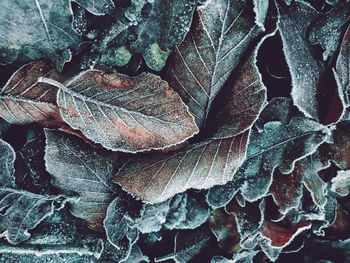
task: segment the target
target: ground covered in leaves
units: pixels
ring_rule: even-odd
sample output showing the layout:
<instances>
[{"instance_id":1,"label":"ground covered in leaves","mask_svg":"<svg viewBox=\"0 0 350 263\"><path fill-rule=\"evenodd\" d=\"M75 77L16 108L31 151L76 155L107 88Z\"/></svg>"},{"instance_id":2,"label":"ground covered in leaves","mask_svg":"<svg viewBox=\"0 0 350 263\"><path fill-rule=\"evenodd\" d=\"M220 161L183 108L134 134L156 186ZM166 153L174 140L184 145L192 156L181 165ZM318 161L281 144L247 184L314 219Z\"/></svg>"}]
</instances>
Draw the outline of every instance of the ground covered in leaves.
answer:
<instances>
[{"instance_id":1,"label":"ground covered in leaves","mask_svg":"<svg viewBox=\"0 0 350 263\"><path fill-rule=\"evenodd\" d=\"M111 263L118 262L209 262L214 263L289 262L350 262L350 14L350 3L346 0L57 0L0 0L0 262L8 263L81 262Z\"/></svg>"}]
</instances>

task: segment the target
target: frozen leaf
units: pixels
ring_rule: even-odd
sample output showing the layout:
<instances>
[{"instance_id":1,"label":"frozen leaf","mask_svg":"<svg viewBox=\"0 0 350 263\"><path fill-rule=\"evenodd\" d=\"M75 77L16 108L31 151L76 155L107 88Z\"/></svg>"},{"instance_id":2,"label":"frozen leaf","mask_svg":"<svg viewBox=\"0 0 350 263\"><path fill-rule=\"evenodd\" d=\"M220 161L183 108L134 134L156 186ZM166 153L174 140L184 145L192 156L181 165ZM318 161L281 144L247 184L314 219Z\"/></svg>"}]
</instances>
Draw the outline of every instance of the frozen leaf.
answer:
<instances>
[{"instance_id":1,"label":"frozen leaf","mask_svg":"<svg viewBox=\"0 0 350 263\"><path fill-rule=\"evenodd\" d=\"M136 2L140 2L144 5L142 9L142 18L140 17L135 29L137 40L131 43L131 48L136 52L140 52L152 43L157 42L165 49L171 47L175 44L180 44L189 30L191 25L193 14L197 5L198 0L177 1L175 0L155 0L151 1L134 1ZM128 15L128 19L133 19L133 16Z\"/></svg>"},{"instance_id":2,"label":"frozen leaf","mask_svg":"<svg viewBox=\"0 0 350 263\"><path fill-rule=\"evenodd\" d=\"M43 79L39 80L58 86L57 102L63 119L74 129L80 130L88 139L101 144L106 148L116 151L135 152L153 149L160 149L175 145L183 142L198 132L198 128L194 122L193 116L189 113L186 106L176 92L157 76L149 73L133 78L118 73L108 74L95 70L88 70L78 75L65 86L50 79Z\"/></svg>"},{"instance_id":3,"label":"frozen leaf","mask_svg":"<svg viewBox=\"0 0 350 263\"><path fill-rule=\"evenodd\" d=\"M220 185L214 186L208 190L207 197L207 203L214 209L216 209L224 206L229 203L239 190L241 185L241 182L237 180L232 180L230 181L224 185Z\"/></svg>"},{"instance_id":4,"label":"frozen leaf","mask_svg":"<svg viewBox=\"0 0 350 263\"><path fill-rule=\"evenodd\" d=\"M149 258L143 254L138 245L134 245L131 250L129 257L125 260L124 260L120 262L127 263L139 263L150 262Z\"/></svg>"},{"instance_id":5,"label":"frozen leaf","mask_svg":"<svg viewBox=\"0 0 350 263\"><path fill-rule=\"evenodd\" d=\"M204 198L202 198L194 196L195 197L188 196L186 205L186 209L187 211L185 220L176 228L181 229L194 229L205 223L208 219L210 214L210 211L206 202Z\"/></svg>"},{"instance_id":6,"label":"frozen leaf","mask_svg":"<svg viewBox=\"0 0 350 263\"><path fill-rule=\"evenodd\" d=\"M316 96L318 89L321 75L324 71L324 65L320 62L314 59L313 51L307 40L306 32L310 24L319 14L318 12L309 5L301 2L293 1L290 6L286 6L283 2L278 4L279 17L278 28L282 39L284 52L291 76L292 82L292 90L291 94L294 104L308 117L319 119L319 114Z\"/></svg>"},{"instance_id":7,"label":"frozen leaf","mask_svg":"<svg viewBox=\"0 0 350 263\"><path fill-rule=\"evenodd\" d=\"M179 228L182 222L186 220L187 211L186 207L187 201L187 193L180 193L172 198L170 205L170 209L165 222L164 225L167 228L171 230L177 228Z\"/></svg>"},{"instance_id":8,"label":"frozen leaf","mask_svg":"<svg viewBox=\"0 0 350 263\"><path fill-rule=\"evenodd\" d=\"M333 162L336 166L342 170L350 170L350 161L349 157L350 145L350 127L348 123L342 123L342 125L338 125L336 129L334 130L333 131L333 142L332 144L328 144L328 148L330 152L331 158Z\"/></svg>"},{"instance_id":9,"label":"frozen leaf","mask_svg":"<svg viewBox=\"0 0 350 263\"><path fill-rule=\"evenodd\" d=\"M211 263L232 263L235 262L231 259L228 259L222 256L215 256L211 259Z\"/></svg>"},{"instance_id":10,"label":"frozen leaf","mask_svg":"<svg viewBox=\"0 0 350 263\"><path fill-rule=\"evenodd\" d=\"M65 62L70 61L71 57L71 50L78 50L82 41L73 29L71 25L72 12L70 5L70 1L62 0L58 0L54 2L46 0L25 0L21 1L3 0L0 5L0 16L2 19L2 26L0 30L0 51L2 55L1 63L6 64L16 62L21 63L39 59L49 59L54 62L57 68L61 71Z\"/></svg>"},{"instance_id":11,"label":"frozen leaf","mask_svg":"<svg viewBox=\"0 0 350 263\"><path fill-rule=\"evenodd\" d=\"M269 189L269 193L271 193L280 213L283 214L290 209L294 207L297 207L300 201L303 192L302 183L303 172L301 166L300 161L296 162L294 170L289 174L283 174L277 169L274 171L272 184Z\"/></svg>"},{"instance_id":12,"label":"frozen leaf","mask_svg":"<svg viewBox=\"0 0 350 263\"><path fill-rule=\"evenodd\" d=\"M245 156L245 149L248 137L248 131L235 137L226 139L209 140L189 146L183 150L167 154L153 153L137 158L131 159L116 175L114 179L120 185L127 191L139 197L144 201L152 203L156 203L164 201L177 193L183 192L190 188L199 189L204 189L209 188L217 184L223 184L232 178L234 172L240 165L243 161Z\"/></svg>"},{"instance_id":13,"label":"frozen leaf","mask_svg":"<svg viewBox=\"0 0 350 263\"><path fill-rule=\"evenodd\" d=\"M58 126L62 125L63 121L60 115L56 101L57 88L51 85L37 82L39 77L48 77L60 81L64 81L63 76L58 74L54 67L43 61L36 61L25 65L15 72L7 83L0 92L0 116L10 123L17 124L26 124L36 122L46 126Z\"/></svg>"},{"instance_id":14,"label":"frozen leaf","mask_svg":"<svg viewBox=\"0 0 350 263\"><path fill-rule=\"evenodd\" d=\"M102 226L102 222L105 217L108 204L113 200L113 196L116 191L116 186L111 180L116 156L107 152L93 148L85 143L79 138L57 131L45 130L46 142L45 158L47 171L52 175L52 184L56 187L67 193L73 192L77 193L80 197L79 201L71 204L71 211L73 215L86 220L91 228L101 230Z\"/></svg>"},{"instance_id":15,"label":"frozen leaf","mask_svg":"<svg viewBox=\"0 0 350 263\"><path fill-rule=\"evenodd\" d=\"M61 196L57 196L40 195L17 189L13 178L15 154L11 146L0 139L0 149L2 156L0 159L0 197L1 195L0 204L0 236L5 237L12 244L17 244L26 240L30 237L28 230L36 227L41 221L54 212L54 210L62 208L67 200Z\"/></svg>"},{"instance_id":16,"label":"frozen leaf","mask_svg":"<svg viewBox=\"0 0 350 263\"><path fill-rule=\"evenodd\" d=\"M350 13L349 6L345 2L345 0L341 0L330 12L319 16L313 23L310 30L309 37L310 43L313 45L320 44L324 51L323 54L323 59L327 60L328 57L332 57L338 48Z\"/></svg>"},{"instance_id":17,"label":"frozen leaf","mask_svg":"<svg viewBox=\"0 0 350 263\"><path fill-rule=\"evenodd\" d=\"M107 53L101 55L100 61L103 63L104 63L111 66L125 66L130 60L132 55L128 49L124 46L123 46L116 48L112 48L108 49Z\"/></svg>"},{"instance_id":18,"label":"frozen leaf","mask_svg":"<svg viewBox=\"0 0 350 263\"><path fill-rule=\"evenodd\" d=\"M288 125L275 121L265 123L263 132L260 132L255 129L252 130L250 142L247 151L247 158L235 175L236 180L244 180L241 189L242 193L246 200L251 201L255 201L266 194L271 183L273 171L278 167L280 171L284 174L290 173L293 169L296 161L305 157L313 153L326 139L326 127L308 119L304 118L293 118Z\"/></svg>"},{"instance_id":19,"label":"frozen leaf","mask_svg":"<svg viewBox=\"0 0 350 263\"><path fill-rule=\"evenodd\" d=\"M70 0L77 3L86 9L91 13L95 15L99 16L112 13L115 7L114 4L113 0Z\"/></svg>"},{"instance_id":20,"label":"frozen leaf","mask_svg":"<svg viewBox=\"0 0 350 263\"><path fill-rule=\"evenodd\" d=\"M346 196L349 194L350 184L350 171L348 170L346 171L338 171L336 177L332 178L331 183L331 187L330 189L341 196Z\"/></svg>"},{"instance_id":21,"label":"frozen leaf","mask_svg":"<svg viewBox=\"0 0 350 263\"><path fill-rule=\"evenodd\" d=\"M336 64L336 77L338 80L338 84L342 91L346 105L349 106L350 104L350 93L349 95L350 89L350 78L349 67L350 53L349 48L350 42L349 44L350 36L350 25L349 25L343 38L340 49L338 58Z\"/></svg>"},{"instance_id":22,"label":"frozen leaf","mask_svg":"<svg viewBox=\"0 0 350 263\"><path fill-rule=\"evenodd\" d=\"M306 230L311 228L311 223L307 221L303 221L294 226L289 228L277 223L272 222L267 220L267 222L266 220L262 229L262 235L270 240L270 245L273 247L277 247L282 248L286 246L298 235L302 232Z\"/></svg>"},{"instance_id":23,"label":"frozen leaf","mask_svg":"<svg viewBox=\"0 0 350 263\"><path fill-rule=\"evenodd\" d=\"M167 77L171 86L178 92L196 118L197 125L201 126L205 121L213 101L234 69L235 69L249 45L259 36L262 31L255 23L249 9L246 5L245 1L241 0L228 1L226 0L209 0L203 5L198 7L191 30L181 45L175 46L173 59ZM240 98L248 98L248 94L252 94L256 89L249 89L241 94L239 94L240 87L235 95L240 95L234 100L240 106L244 106L244 101L240 101ZM246 108L237 108L238 113ZM247 82L250 84L250 77L248 76Z\"/></svg>"},{"instance_id":24,"label":"frozen leaf","mask_svg":"<svg viewBox=\"0 0 350 263\"><path fill-rule=\"evenodd\" d=\"M218 209L212 211L209 221L210 228L217 240L220 248L229 253L239 253L242 249L240 245L240 235L237 228L236 219L233 213L229 213L222 208Z\"/></svg>"},{"instance_id":25,"label":"frozen leaf","mask_svg":"<svg viewBox=\"0 0 350 263\"><path fill-rule=\"evenodd\" d=\"M255 19L256 24L262 28L263 29L265 28L264 25L267 14L268 9L269 5L269 1L267 0L255 0L253 1L254 5Z\"/></svg>"},{"instance_id":26,"label":"frozen leaf","mask_svg":"<svg viewBox=\"0 0 350 263\"><path fill-rule=\"evenodd\" d=\"M196 230L187 230L181 231L176 234L175 239L174 251L173 253L163 257L155 259L155 262L162 262L166 260L173 259L177 263L185 263L189 262L192 258L203 251L208 246L210 242L211 236L209 232L202 230L198 229Z\"/></svg>"},{"instance_id":27,"label":"frozen leaf","mask_svg":"<svg viewBox=\"0 0 350 263\"><path fill-rule=\"evenodd\" d=\"M244 251L233 255L233 262L231 263L251 263L255 262L253 260L256 255L259 252L257 251Z\"/></svg>"}]
</instances>

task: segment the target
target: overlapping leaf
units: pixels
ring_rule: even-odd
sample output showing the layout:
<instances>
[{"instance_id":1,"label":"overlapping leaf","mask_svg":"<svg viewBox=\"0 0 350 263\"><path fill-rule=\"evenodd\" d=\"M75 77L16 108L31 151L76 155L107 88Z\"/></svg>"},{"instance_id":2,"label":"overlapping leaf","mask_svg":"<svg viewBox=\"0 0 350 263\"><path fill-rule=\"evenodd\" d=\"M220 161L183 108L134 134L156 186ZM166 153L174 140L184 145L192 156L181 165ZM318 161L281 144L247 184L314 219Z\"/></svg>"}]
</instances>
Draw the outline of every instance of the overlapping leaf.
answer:
<instances>
[{"instance_id":1,"label":"overlapping leaf","mask_svg":"<svg viewBox=\"0 0 350 263\"><path fill-rule=\"evenodd\" d=\"M318 91L321 76L324 71L324 64L314 59L314 52L307 41L306 31L311 22L319 15L317 11L305 3L293 1L288 8L283 2L278 4L279 17L278 28L282 39L284 52L290 71L292 82L292 96L294 104L308 117L319 119L318 105L316 96Z\"/></svg>"},{"instance_id":2,"label":"overlapping leaf","mask_svg":"<svg viewBox=\"0 0 350 263\"><path fill-rule=\"evenodd\" d=\"M17 124L25 124L33 122L37 122L47 126L58 126L62 125L63 121L59 113L56 101L57 88L51 85L37 82L39 77L48 77L57 80L63 81L63 76L58 73L53 66L43 61L34 61L22 67L12 75L10 79L0 92L0 116L10 123Z\"/></svg>"},{"instance_id":3,"label":"overlapping leaf","mask_svg":"<svg viewBox=\"0 0 350 263\"><path fill-rule=\"evenodd\" d=\"M116 155L97 150L86 144L80 139L57 131L45 130L46 140L46 149L45 153L46 169L52 176L52 184L66 193L77 193L80 197L79 202L71 202L71 212L76 216L84 219L88 222L90 227L97 230L101 230L106 211L109 204L111 202L116 191L115 185L111 181Z\"/></svg>"},{"instance_id":4,"label":"overlapping leaf","mask_svg":"<svg viewBox=\"0 0 350 263\"><path fill-rule=\"evenodd\" d=\"M2 25L0 29L0 51L2 55L0 63L5 64L16 62L21 63L39 59L49 59L54 62L57 68L61 70L66 61L70 61L72 52L70 50L78 50L82 41L71 26L71 12L70 1L62 0L58 0L54 2L46 0L27 0L19 1L5 0L0 2L0 16L2 21Z\"/></svg>"},{"instance_id":5,"label":"overlapping leaf","mask_svg":"<svg viewBox=\"0 0 350 263\"><path fill-rule=\"evenodd\" d=\"M57 103L60 108L60 112L64 120L74 129L80 130L88 139L101 144L106 148L117 151L133 152L164 148L178 144L188 139L199 131L191 115L177 93L172 90L165 81L152 74L145 74L133 79L121 74L108 74L95 70L89 70L80 74L65 86L50 79L40 79L44 81L56 85L60 88L57 97Z\"/></svg>"},{"instance_id":6,"label":"overlapping leaf","mask_svg":"<svg viewBox=\"0 0 350 263\"><path fill-rule=\"evenodd\" d=\"M228 78L239 62L247 48L256 38L262 31L254 22L253 16L250 14L245 1L237 0L233 1L227 0L218 0L220 1L209 0L202 6L198 7L191 30L181 45L175 47L173 61L169 70L168 79L170 84L180 95L188 106L195 117L198 125L201 126L205 120L211 105L214 99L221 89Z\"/></svg>"},{"instance_id":7,"label":"overlapping leaf","mask_svg":"<svg viewBox=\"0 0 350 263\"><path fill-rule=\"evenodd\" d=\"M91 13L95 15L104 15L113 12L114 8L115 8L113 0L70 0L77 3L86 9Z\"/></svg>"},{"instance_id":8,"label":"overlapping leaf","mask_svg":"<svg viewBox=\"0 0 350 263\"><path fill-rule=\"evenodd\" d=\"M11 146L2 140L0 140L0 150L2 154L0 161L0 174L1 178L0 183L0 213L0 235L8 240L12 244L17 244L26 240L30 237L28 230L34 228L45 218L54 212L55 209L58 209L63 207L66 201L62 196L50 196L34 194L30 192L20 190L16 187L13 175L14 169L15 153Z\"/></svg>"}]
</instances>

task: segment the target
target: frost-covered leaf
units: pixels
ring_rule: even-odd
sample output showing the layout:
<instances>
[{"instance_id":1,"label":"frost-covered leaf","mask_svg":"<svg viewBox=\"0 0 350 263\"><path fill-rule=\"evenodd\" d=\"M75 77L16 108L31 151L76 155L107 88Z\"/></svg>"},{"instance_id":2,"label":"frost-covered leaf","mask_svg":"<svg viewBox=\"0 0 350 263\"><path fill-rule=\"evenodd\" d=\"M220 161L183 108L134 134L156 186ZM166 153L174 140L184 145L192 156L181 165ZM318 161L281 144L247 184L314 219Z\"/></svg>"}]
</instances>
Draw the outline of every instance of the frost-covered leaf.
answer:
<instances>
[{"instance_id":1,"label":"frost-covered leaf","mask_svg":"<svg viewBox=\"0 0 350 263\"><path fill-rule=\"evenodd\" d=\"M180 44L189 30L191 25L193 14L197 5L198 0L177 1L175 0L160 0L148 1L140 0L138 1L132 1L136 3L138 2L144 5L143 6L140 21L138 21L134 32L137 34L137 39L131 43L131 48L136 52L140 52L149 45L158 42L159 45L165 49L171 47L175 44ZM126 14L131 21L134 17L131 15Z\"/></svg>"},{"instance_id":2,"label":"frost-covered leaf","mask_svg":"<svg viewBox=\"0 0 350 263\"><path fill-rule=\"evenodd\" d=\"M155 43L148 45L145 49L142 54L148 67L159 72L165 65L168 57L170 53L170 50L163 50L159 47L158 43Z\"/></svg>"},{"instance_id":3,"label":"frost-covered leaf","mask_svg":"<svg viewBox=\"0 0 350 263\"><path fill-rule=\"evenodd\" d=\"M136 195L146 202L155 203L161 202L169 198L177 193L183 192L190 188L199 189L205 189L217 184L223 184L232 178L234 172L240 165L243 161L245 156L245 149L248 137L248 131L235 137L226 139L209 140L189 146L183 150L166 154L154 153L146 155L142 157L131 159L116 175L114 180L127 191Z\"/></svg>"},{"instance_id":4,"label":"frost-covered leaf","mask_svg":"<svg viewBox=\"0 0 350 263\"><path fill-rule=\"evenodd\" d=\"M346 31L342 41L340 49L338 58L336 64L336 74L338 78L338 84L340 87L343 93L344 99L347 106L349 106L350 104L350 79L349 66L350 54L349 49L350 41L349 43L350 37L350 25L349 25Z\"/></svg>"},{"instance_id":5,"label":"frost-covered leaf","mask_svg":"<svg viewBox=\"0 0 350 263\"><path fill-rule=\"evenodd\" d=\"M332 178L331 183L331 190L336 193L337 193L342 196L346 196L349 194L350 186L350 171L348 170L346 171L338 171L336 177Z\"/></svg>"},{"instance_id":6,"label":"frost-covered leaf","mask_svg":"<svg viewBox=\"0 0 350 263\"><path fill-rule=\"evenodd\" d=\"M52 184L56 187L67 193L73 192L78 194L80 198L78 202L71 203L71 212L78 217L86 220L91 228L99 230L102 228L102 222L105 217L108 204L111 202L116 191L116 187L112 180L113 172L116 155L100 150L95 149L88 145L78 138L61 132L49 130L45 130L46 142L45 158L47 171L52 175Z\"/></svg>"},{"instance_id":7,"label":"frost-covered leaf","mask_svg":"<svg viewBox=\"0 0 350 263\"><path fill-rule=\"evenodd\" d=\"M91 13L95 15L102 16L100 15L110 14L114 9L115 8L113 0L70 0L77 3L81 6L88 10Z\"/></svg>"},{"instance_id":8,"label":"frost-covered leaf","mask_svg":"<svg viewBox=\"0 0 350 263\"><path fill-rule=\"evenodd\" d=\"M278 167L281 172L285 174L291 172L294 167L294 163L298 160L303 158L308 155L312 154L326 139L326 128L316 122L303 118L293 118L289 124L283 124L280 122L269 122L264 125L264 131L261 133L254 129L252 130L251 139L247 151L247 159L234 176L244 180L241 190L244 197L249 201L254 201L266 194L271 183L273 171Z\"/></svg>"},{"instance_id":9,"label":"frost-covered leaf","mask_svg":"<svg viewBox=\"0 0 350 263\"><path fill-rule=\"evenodd\" d=\"M335 165L342 170L350 170L350 158L349 154L350 148L350 128L349 124L345 122L340 125L339 124L335 130L333 130L333 143L329 144L328 145L331 157L332 160Z\"/></svg>"},{"instance_id":10,"label":"frost-covered leaf","mask_svg":"<svg viewBox=\"0 0 350 263\"><path fill-rule=\"evenodd\" d=\"M181 193L173 197L170 203L170 209L165 222L164 221L164 226L169 229L171 230L177 228L179 228L182 222L186 220L187 208L186 210L187 200L187 193Z\"/></svg>"},{"instance_id":11,"label":"frost-covered leaf","mask_svg":"<svg viewBox=\"0 0 350 263\"><path fill-rule=\"evenodd\" d=\"M51 85L37 82L39 77L48 77L59 81L63 81L64 77L58 73L52 65L44 61L34 61L27 64L22 67L13 74L10 79L0 92L0 116L10 123L17 124L27 124L33 122L37 122L46 126L58 126L62 125L63 121L60 115L56 101L57 88Z\"/></svg>"},{"instance_id":12,"label":"frost-covered leaf","mask_svg":"<svg viewBox=\"0 0 350 263\"><path fill-rule=\"evenodd\" d=\"M26 240L30 237L28 230L36 227L41 221L54 212L55 209L59 209L63 207L66 201L66 199L61 196L57 196L40 195L17 189L15 183L13 175L14 167L15 153L11 146L2 140L0 140L0 150L2 154L0 161L0 197L1 195L0 204L0 236L5 237L12 244L17 244Z\"/></svg>"},{"instance_id":13,"label":"frost-covered leaf","mask_svg":"<svg viewBox=\"0 0 350 263\"><path fill-rule=\"evenodd\" d=\"M211 237L210 233L202 229L198 229L194 230L187 230L181 231L176 234L175 239L174 252L170 254L160 258L156 258L154 262L162 262L167 260L172 259L177 263L185 263L189 262L192 258L203 251L209 245Z\"/></svg>"},{"instance_id":14,"label":"frost-covered leaf","mask_svg":"<svg viewBox=\"0 0 350 263\"><path fill-rule=\"evenodd\" d=\"M80 130L88 139L101 144L106 148L117 151L132 152L166 148L183 142L198 132L198 128L194 122L193 116L189 113L186 106L176 92L157 76L150 74L146 74L133 78L118 73L108 74L95 70L88 70L78 75L65 86L50 79L40 79L58 86L57 103L60 108L60 112L64 120L74 129Z\"/></svg>"},{"instance_id":15,"label":"frost-covered leaf","mask_svg":"<svg viewBox=\"0 0 350 263\"><path fill-rule=\"evenodd\" d=\"M82 41L73 29L71 25L71 20L72 14L70 5L70 1L64 0L51 1L45 0L27 0L19 1L5 0L0 2L0 14L2 26L0 30L0 45L1 59L0 63L5 64L16 62L21 63L39 59L49 59L54 62L58 70L62 70L64 63L71 60L71 50L78 50Z\"/></svg>"},{"instance_id":16,"label":"frost-covered leaf","mask_svg":"<svg viewBox=\"0 0 350 263\"><path fill-rule=\"evenodd\" d=\"M309 40L312 45L320 44L323 50L323 59L327 60L328 57L332 57L338 48L350 13L349 5L343 0L342 0L329 12L318 17L313 23L310 30L309 35Z\"/></svg>"},{"instance_id":17,"label":"frost-covered leaf","mask_svg":"<svg viewBox=\"0 0 350 263\"><path fill-rule=\"evenodd\" d=\"M264 25L267 14L268 9L269 5L269 1L267 0L255 0L253 1L254 5L255 19L256 24L260 26L263 30L265 28Z\"/></svg>"},{"instance_id":18,"label":"frost-covered leaf","mask_svg":"<svg viewBox=\"0 0 350 263\"><path fill-rule=\"evenodd\" d=\"M209 221L210 228L217 240L220 248L229 253L239 253L242 249L240 245L240 235L238 231L235 217L233 213L229 213L222 208L212 211Z\"/></svg>"},{"instance_id":19,"label":"frost-covered leaf","mask_svg":"<svg viewBox=\"0 0 350 263\"><path fill-rule=\"evenodd\" d=\"M279 18L278 27L282 39L284 52L289 68L292 81L292 98L295 105L308 117L319 119L318 105L316 96L319 89L320 79L321 76L324 71L324 65L314 58L313 51L307 40L307 30L310 24L319 14L318 12L309 5L301 2L292 1L291 5L287 6L283 3L278 3Z\"/></svg>"},{"instance_id":20,"label":"frost-covered leaf","mask_svg":"<svg viewBox=\"0 0 350 263\"><path fill-rule=\"evenodd\" d=\"M270 246L274 247L278 247L281 248L286 246L293 240L295 236L299 235L301 232L311 228L311 223L307 221L303 221L294 226L289 228L282 225L281 224L266 220L262 228L262 235L270 240Z\"/></svg>"},{"instance_id":21,"label":"frost-covered leaf","mask_svg":"<svg viewBox=\"0 0 350 263\"><path fill-rule=\"evenodd\" d=\"M198 7L191 30L181 45L175 46L173 59L167 77L171 86L179 93L195 117L198 125L201 126L206 118L211 105L213 101L234 69L236 68L248 46L257 38L262 31L255 23L251 13L244 0L209 0L203 5ZM243 96L244 98L250 94L251 90L247 89L248 94L244 93L237 97L236 103L241 103L239 97ZM240 108L239 111L246 108ZM238 106L245 106L241 104Z\"/></svg>"}]
</instances>

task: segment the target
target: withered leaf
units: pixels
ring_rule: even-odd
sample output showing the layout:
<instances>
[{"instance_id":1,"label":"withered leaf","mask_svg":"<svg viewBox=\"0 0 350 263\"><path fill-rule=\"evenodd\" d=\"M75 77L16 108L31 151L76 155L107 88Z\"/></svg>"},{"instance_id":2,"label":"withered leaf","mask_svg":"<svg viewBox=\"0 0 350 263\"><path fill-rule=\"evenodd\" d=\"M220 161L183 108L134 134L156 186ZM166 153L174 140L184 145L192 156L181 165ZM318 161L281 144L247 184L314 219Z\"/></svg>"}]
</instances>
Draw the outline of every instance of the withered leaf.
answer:
<instances>
[{"instance_id":1,"label":"withered leaf","mask_svg":"<svg viewBox=\"0 0 350 263\"><path fill-rule=\"evenodd\" d=\"M181 45L175 46L173 59L167 77L171 86L177 91L188 106L191 112L196 118L196 122L200 127L205 120L211 105L214 99L221 89L233 70L235 69L241 59L244 52L252 42L263 31L255 23L254 18L247 6L245 1L239 0L209 0L203 5L198 7L194 17L192 28Z\"/></svg>"},{"instance_id":2,"label":"withered leaf","mask_svg":"<svg viewBox=\"0 0 350 263\"><path fill-rule=\"evenodd\" d=\"M4 141L0 139L0 151L2 154L0 161L0 236L5 237L12 244L17 244L26 240L30 237L28 230L34 228L43 220L57 209L61 209L65 204L68 199L58 196L41 195L21 190L16 187L15 180L13 176L14 169L15 153L11 146Z\"/></svg>"},{"instance_id":3,"label":"withered leaf","mask_svg":"<svg viewBox=\"0 0 350 263\"><path fill-rule=\"evenodd\" d=\"M223 184L232 178L233 174L243 161L245 157L245 149L247 142L249 132L245 132L235 137L226 139L210 140L191 145L184 150L168 154L152 154L146 155L141 158L136 158L129 161L116 175L114 180L126 190L141 198L144 202L156 203L164 201L177 193L183 192L190 188L199 189L205 189L217 184Z\"/></svg>"},{"instance_id":4,"label":"withered leaf","mask_svg":"<svg viewBox=\"0 0 350 263\"><path fill-rule=\"evenodd\" d=\"M48 77L58 81L63 81L63 76L59 74L53 66L44 61L35 61L25 65L15 72L7 83L0 92L0 116L10 123L17 124L25 124L33 122L37 122L43 125L52 127L62 125L63 121L60 115L56 101L57 87L44 83L38 83L38 77Z\"/></svg>"},{"instance_id":5,"label":"withered leaf","mask_svg":"<svg viewBox=\"0 0 350 263\"><path fill-rule=\"evenodd\" d=\"M74 129L80 130L86 137L110 150L128 152L136 152L154 149L161 149L181 143L191 137L199 131L192 116L178 94L164 81L152 74L144 74L135 78L131 78L125 75L116 73L106 74L97 70L88 70L78 75L65 86L53 80L45 78L39 80L58 86L57 102L63 119Z\"/></svg>"},{"instance_id":6,"label":"withered leaf","mask_svg":"<svg viewBox=\"0 0 350 263\"><path fill-rule=\"evenodd\" d=\"M71 202L71 210L72 214L87 221L91 229L102 230L102 222L105 217L107 208L115 193L115 184L111 181L116 155L111 154L99 149L92 148L90 145L84 143L81 139L74 136L68 135L62 132L45 129L46 141L45 159L47 171L52 175L52 184L67 194L72 193L77 193L80 197L79 202Z\"/></svg>"}]
</instances>

